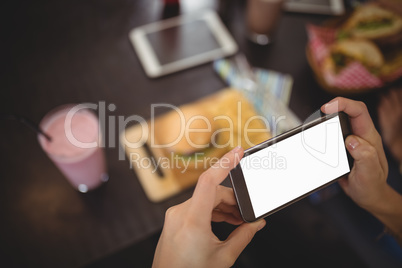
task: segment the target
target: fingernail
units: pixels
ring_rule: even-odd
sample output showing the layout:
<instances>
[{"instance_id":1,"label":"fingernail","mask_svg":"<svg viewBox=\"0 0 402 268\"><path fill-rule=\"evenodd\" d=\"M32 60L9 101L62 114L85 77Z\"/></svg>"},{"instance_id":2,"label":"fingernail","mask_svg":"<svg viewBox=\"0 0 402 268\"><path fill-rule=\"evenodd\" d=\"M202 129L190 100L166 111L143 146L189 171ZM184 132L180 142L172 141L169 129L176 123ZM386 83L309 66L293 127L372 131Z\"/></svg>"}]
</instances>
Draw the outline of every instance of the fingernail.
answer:
<instances>
[{"instance_id":1,"label":"fingernail","mask_svg":"<svg viewBox=\"0 0 402 268\"><path fill-rule=\"evenodd\" d=\"M236 147L232 150L234 153L237 153L241 151L242 147L240 146L238 146Z\"/></svg>"},{"instance_id":2,"label":"fingernail","mask_svg":"<svg viewBox=\"0 0 402 268\"><path fill-rule=\"evenodd\" d=\"M266 221L264 220L262 220L257 229L259 231L266 225Z\"/></svg>"},{"instance_id":3,"label":"fingernail","mask_svg":"<svg viewBox=\"0 0 402 268\"><path fill-rule=\"evenodd\" d=\"M325 105L325 109L329 108L334 105L335 102L330 102L326 104Z\"/></svg>"},{"instance_id":4,"label":"fingernail","mask_svg":"<svg viewBox=\"0 0 402 268\"><path fill-rule=\"evenodd\" d=\"M348 146L349 148L353 150L354 149L359 145L359 143L357 139L352 137L350 139L349 137Z\"/></svg>"},{"instance_id":5,"label":"fingernail","mask_svg":"<svg viewBox=\"0 0 402 268\"><path fill-rule=\"evenodd\" d=\"M327 113L329 112L327 112L328 108L329 107L332 105L330 103L325 103L327 104L322 105L321 110L322 112Z\"/></svg>"}]
</instances>

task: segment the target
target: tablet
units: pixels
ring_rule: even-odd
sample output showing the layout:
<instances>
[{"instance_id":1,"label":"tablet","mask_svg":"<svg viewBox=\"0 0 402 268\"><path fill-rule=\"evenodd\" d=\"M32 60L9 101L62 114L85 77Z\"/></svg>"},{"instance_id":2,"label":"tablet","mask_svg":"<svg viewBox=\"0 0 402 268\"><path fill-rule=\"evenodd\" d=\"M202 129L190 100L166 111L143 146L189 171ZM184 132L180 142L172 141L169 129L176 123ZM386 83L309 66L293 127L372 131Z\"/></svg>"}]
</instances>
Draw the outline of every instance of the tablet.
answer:
<instances>
[{"instance_id":1,"label":"tablet","mask_svg":"<svg viewBox=\"0 0 402 268\"><path fill-rule=\"evenodd\" d=\"M343 0L285 0L284 5L284 10L287 11L294 12L311 13L322 14L337 15L341 15L344 13L344 9Z\"/></svg>"},{"instance_id":2,"label":"tablet","mask_svg":"<svg viewBox=\"0 0 402 268\"><path fill-rule=\"evenodd\" d=\"M157 77L185 69L220 58L234 54L238 48L235 42L215 11L204 11L206 12L189 15L185 15L156 22L135 28L129 34L129 38L143 66L146 73L149 77Z\"/></svg>"}]
</instances>

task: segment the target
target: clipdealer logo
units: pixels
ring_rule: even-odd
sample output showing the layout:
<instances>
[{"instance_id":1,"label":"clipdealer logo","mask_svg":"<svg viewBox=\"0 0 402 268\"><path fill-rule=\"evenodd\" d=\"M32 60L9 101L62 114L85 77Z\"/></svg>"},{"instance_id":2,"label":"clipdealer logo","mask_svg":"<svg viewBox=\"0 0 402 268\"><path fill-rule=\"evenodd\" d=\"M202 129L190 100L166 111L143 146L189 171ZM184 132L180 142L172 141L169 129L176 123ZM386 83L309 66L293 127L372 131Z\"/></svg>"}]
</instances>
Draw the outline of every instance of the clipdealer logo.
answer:
<instances>
[{"instance_id":1,"label":"clipdealer logo","mask_svg":"<svg viewBox=\"0 0 402 268\"><path fill-rule=\"evenodd\" d=\"M182 121L182 127L180 134L188 139L188 133L185 131L199 132L201 130L191 129L186 121L179 107L169 104L162 103L151 105L151 118L147 121L145 118L138 115L126 116L110 114L116 111L116 105L112 104L107 105L102 101L97 104L93 103L84 103L73 107L67 115L65 123L66 136L71 143L76 146L82 148L106 147L111 148L116 148L119 133L123 133L129 124L139 124L143 130L150 129L150 131L143 131L143 135L139 140L131 141L122 135L122 143L131 148L139 148L148 140L151 142L150 147L166 148L173 144L155 144L155 128L154 121L156 117L156 109L162 109L177 113ZM304 149L315 158L324 163L332 167L337 167L340 161L339 146L343 146L339 125L335 122L323 122L318 132L326 134L310 135L305 134L312 132L316 128L303 129L301 133L301 142ZM79 112L82 109L89 109L97 111L99 122L99 136L101 139L97 142L85 143L78 140L72 135L70 124L75 113ZM252 120L260 120L264 122L268 130L270 125L268 119L259 115L249 119L244 125L244 129L240 129L240 122L234 122L229 116L221 115L214 118L214 120L227 120L229 128L215 130L219 132L228 132L232 138L235 131L242 133L236 137L239 139L243 136L250 147L254 145L249 138L250 133L257 132L261 132L261 129L253 129L250 127ZM119 160L126 160L126 155L123 146L119 146ZM305 120L305 123L320 117L319 109ZM270 121L276 125L282 120L286 120L285 116L272 117ZM218 148L224 145L214 144L217 132L211 136L211 143ZM238 113L237 117L241 117L241 103L238 103ZM230 142L223 146L234 147L233 141L231 138ZM206 159L201 153L198 157L198 162L203 162L199 159ZM180 160L184 163L191 163L190 159ZM172 142L177 142L182 137L178 137ZM165 161L160 159L159 166ZM197 114L197 118L203 116ZM240 144L240 140L237 140L237 144ZM106 140L106 133L109 138ZM184 164L188 167L189 164Z\"/></svg>"}]
</instances>

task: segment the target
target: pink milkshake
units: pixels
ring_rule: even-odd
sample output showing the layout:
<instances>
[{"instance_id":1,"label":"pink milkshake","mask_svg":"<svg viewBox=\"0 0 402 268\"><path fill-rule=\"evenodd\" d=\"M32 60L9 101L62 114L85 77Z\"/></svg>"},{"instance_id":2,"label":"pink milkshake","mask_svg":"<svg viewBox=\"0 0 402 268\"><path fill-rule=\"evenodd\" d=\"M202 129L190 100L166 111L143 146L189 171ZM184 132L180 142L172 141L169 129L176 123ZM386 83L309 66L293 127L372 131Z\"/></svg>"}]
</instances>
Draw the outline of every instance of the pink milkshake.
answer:
<instances>
[{"instance_id":1,"label":"pink milkshake","mask_svg":"<svg viewBox=\"0 0 402 268\"><path fill-rule=\"evenodd\" d=\"M106 168L104 152L99 146L101 138L99 131L99 123L95 114L87 109L75 109L75 112L69 112L72 108L78 106L68 105L53 110L44 117L40 124L41 129L52 138L50 142L41 135L38 135L38 139L42 148L74 187L84 193L97 187L108 179Z\"/></svg>"}]
</instances>

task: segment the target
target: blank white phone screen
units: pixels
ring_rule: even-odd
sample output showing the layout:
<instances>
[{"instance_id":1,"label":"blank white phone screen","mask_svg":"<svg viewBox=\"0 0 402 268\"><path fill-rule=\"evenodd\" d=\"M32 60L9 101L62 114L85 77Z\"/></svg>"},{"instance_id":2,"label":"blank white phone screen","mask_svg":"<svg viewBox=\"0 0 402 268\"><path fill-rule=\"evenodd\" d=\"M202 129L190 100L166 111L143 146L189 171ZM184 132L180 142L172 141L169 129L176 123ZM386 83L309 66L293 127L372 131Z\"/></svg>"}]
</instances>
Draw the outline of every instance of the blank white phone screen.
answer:
<instances>
[{"instance_id":1,"label":"blank white phone screen","mask_svg":"<svg viewBox=\"0 0 402 268\"><path fill-rule=\"evenodd\" d=\"M306 129L299 133L243 158L240 163L254 212L256 218L279 207L327 183L328 183L350 171L340 123L338 115L313 127Z\"/></svg>"}]
</instances>

